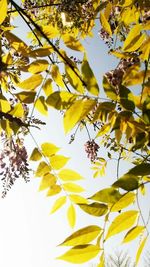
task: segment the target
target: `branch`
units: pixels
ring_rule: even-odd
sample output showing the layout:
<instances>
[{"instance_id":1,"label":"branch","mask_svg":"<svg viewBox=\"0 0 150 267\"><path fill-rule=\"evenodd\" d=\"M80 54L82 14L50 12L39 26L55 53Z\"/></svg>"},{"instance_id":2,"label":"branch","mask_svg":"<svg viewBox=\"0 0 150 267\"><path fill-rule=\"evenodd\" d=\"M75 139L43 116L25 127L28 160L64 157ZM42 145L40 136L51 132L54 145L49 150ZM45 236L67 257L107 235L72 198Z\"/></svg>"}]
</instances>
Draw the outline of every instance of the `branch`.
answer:
<instances>
[{"instance_id":1,"label":"branch","mask_svg":"<svg viewBox=\"0 0 150 267\"><path fill-rule=\"evenodd\" d=\"M28 10L37 9L49 7L54 6L58 6L62 4L60 3L55 3L57 4L53 3L52 4L48 4L44 5L35 6L28 8ZM8 13L13 13L17 11L17 9L12 9L14 10L8 10ZM26 11L26 9L24 8L21 9L24 11Z\"/></svg>"}]
</instances>

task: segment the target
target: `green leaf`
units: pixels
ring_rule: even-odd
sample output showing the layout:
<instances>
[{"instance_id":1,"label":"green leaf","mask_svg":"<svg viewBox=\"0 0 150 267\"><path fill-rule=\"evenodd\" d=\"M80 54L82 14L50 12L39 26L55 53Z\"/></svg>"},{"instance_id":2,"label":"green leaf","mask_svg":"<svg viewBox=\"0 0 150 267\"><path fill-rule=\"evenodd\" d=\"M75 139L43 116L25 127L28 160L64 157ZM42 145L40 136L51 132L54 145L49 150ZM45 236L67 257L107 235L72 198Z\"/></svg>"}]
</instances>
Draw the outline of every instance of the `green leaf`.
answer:
<instances>
[{"instance_id":1,"label":"green leaf","mask_svg":"<svg viewBox=\"0 0 150 267\"><path fill-rule=\"evenodd\" d=\"M83 177L78 173L70 169L65 169L61 170L58 174L61 180L66 181L74 181L83 179Z\"/></svg>"},{"instance_id":2,"label":"green leaf","mask_svg":"<svg viewBox=\"0 0 150 267\"><path fill-rule=\"evenodd\" d=\"M61 196L63 197L59 197L55 202L52 208L50 214L51 212L51 214L55 212L59 209L65 204L67 199L66 196Z\"/></svg>"},{"instance_id":3,"label":"green leaf","mask_svg":"<svg viewBox=\"0 0 150 267\"><path fill-rule=\"evenodd\" d=\"M112 186L117 188L121 188L127 191L131 191L137 189L139 186L139 181L137 177L132 177L131 175L127 174L126 174L120 178L114 183L113 184Z\"/></svg>"},{"instance_id":4,"label":"green leaf","mask_svg":"<svg viewBox=\"0 0 150 267\"><path fill-rule=\"evenodd\" d=\"M37 74L33 75L25 80L17 84L18 87L25 90L30 90L28 91L32 90L35 90L41 83L43 79L42 75L40 74Z\"/></svg>"},{"instance_id":5,"label":"green leaf","mask_svg":"<svg viewBox=\"0 0 150 267\"><path fill-rule=\"evenodd\" d=\"M76 221L76 214L74 206L71 204L68 209L67 214L68 221L71 228L74 228Z\"/></svg>"},{"instance_id":6,"label":"green leaf","mask_svg":"<svg viewBox=\"0 0 150 267\"><path fill-rule=\"evenodd\" d=\"M41 73L42 72L47 70L49 64L47 60L39 60L41 59L34 61L28 66L27 67L29 72L33 74Z\"/></svg>"},{"instance_id":7,"label":"green leaf","mask_svg":"<svg viewBox=\"0 0 150 267\"><path fill-rule=\"evenodd\" d=\"M35 104L35 108L43 115L47 116L48 114L48 108L45 101L45 97L44 96L41 96L36 100Z\"/></svg>"},{"instance_id":8,"label":"green leaf","mask_svg":"<svg viewBox=\"0 0 150 267\"><path fill-rule=\"evenodd\" d=\"M134 225L137 220L139 214L138 211L132 210L124 212L116 217L113 221L109 227L108 232L106 236L105 240L111 237L112 236L117 234L130 228Z\"/></svg>"},{"instance_id":9,"label":"green leaf","mask_svg":"<svg viewBox=\"0 0 150 267\"><path fill-rule=\"evenodd\" d=\"M31 154L30 159L32 161L36 161L40 160L42 156L39 150L37 149L39 148L34 148L34 149Z\"/></svg>"},{"instance_id":10,"label":"green leaf","mask_svg":"<svg viewBox=\"0 0 150 267\"><path fill-rule=\"evenodd\" d=\"M86 212L87 213L93 216L99 216L97 217L105 215L107 213L108 209L107 205L94 202L95 203L89 204L78 204L80 208Z\"/></svg>"},{"instance_id":11,"label":"green leaf","mask_svg":"<svg viewBox=\"0 0 150 267\"><path fill-rule=\"evenodd\" d=\"M50 163L52 167L52 168L57 170L63 168L66 164L70 158L60 155L53 155L55 156L51 156L50 159Z\"/></svg>"},{"instance_id":12,"label":"green leaf","mask_svg":"<svg viewBox=\"0 0 150 267\"><path fill-rule=\"evenodd\" d=\"M100 250L99 246L88 244L89 245L84 245L76 246L72 248L64 254L61 256L57 258L71 263L80 264L84 263L97 256L97 255L100 251Z\"/></svg>"},{"instance_id":13,"label":"green leaf","mask_svg":"<svg viewBox=\"0 0 150 267\"><path fill-rule=\"evenodd\" d=\"M42 144L41 147L42 152L44 156L49 157L50 157L58 152L60 148L51 143L48 143L46 142Z\"/></svg>"},{"instance_id":14,"label":"green leaf","mask_svg":"<svg viewBox=\"0 0 150 267\"><path fill-rule=\"evenodd\" d=\"M125 236L123 240L123 243L126 243L131 241L138 237L141 233L142 234L145 228L144 226L138 226L140 225L136 226L129 230Z\"/></svg>"},{"instance_id":15,"label":"green leaf","mask_svg":"<svg viewBox=\"0 0 150 267\"><path fill-rule=\"evenodd\" d=\"M78 193L85 191L84 190L82 187L76 184L72 183L65 183L62 185L65 191L73 192Z\"/></svg>"},{"instance_id":16,"label":"green leaf","mask_svg":"<svg viewBox=\"0 0 150 267\"><path fill-rule=\"evenodd\" d=\"M74 128L74 126L88 114L96 104L96 101L91 99L87 99L89 100L78 100L74 103L73 103L69 109L68 108L64 115L64 125L65 133L67 133Z\"/></svg>"},{"instance_id":17,"label":"green leaf","mask_svg":"<svg viewBox=\"0 0 150 267\"><path fill-rule=\"evenodd\" d=\"M1 0L0 3L0 24L2 24L5 19L7 15L7 0Z\"/></svg>"},{"instance_id":18,"label":"green leaf","mask_svg":"<svg viewBox=\"0 0 150 267\"><path fill-rule=\"evenodd\" d=\"M75 246L87 244L95 239L99 234L102 230L101 228L96 225L90 225L75 232L62 242L60 245L67 246Z\"/></svg>"},{"instance_id":19,"label":"green leaf","mask_svg":"<svg viewBox=\"0 0 150 267\"><path fill-rule=\"evenodd\" d=\"M138 249L136 256L136 266L138 264L140 257L145 245L146 241L147 241L147 237L146 236L143 240L142 239Z\"/></svg>"},{"instance_id":20,"label":"green leaf","mask_svg":"<svg viewBox=\"0 0 150 267\"><path fill-rule=\"evenodd\" d=\"M95 77L92 70L86 57L86 54L84 54L84 56L81 67L82 75L84 81L87 86L86 87L88 91L92 94L97 96L99 93L99 87L98 85Z\"/></svg>"},{"instance_id":21,"label":"green leaf","mask_svg":"<svg viewBox=\"0 0 150 267\"><path fill-rule=\"evenodd\" d=\"M35 176L40 177L44 175L50 171L51 171L51 170L50 166L45 162L43 161L41 162L40 162L36 171Z\"/></svg>"},{"instance_id":22,"label":"green leaf","mask_svg":"<svg viewBox=\"0 0 150 267\"><path fill-rule=\"evenodd\" d=\"M23 91L21 92L14 95L20 100L20 101L24 103L29 104L33 103L35 98L36 92L31 92L33 91L29 92Z\"/></svg>"},{"instance_id":23,"label":"green leaf","mask_svg":"<svg viewBox=\"0 0 150 267\"><path fill-rule=\"evenodd\" d=\"M101 190L96 193L92 196L89 198L91 199L102 202L107 203L115 203L120 199L122 195L119 192L119 191L113 188L108 188Z\"/></svg>"},{"instance_id":24,"label":"green leaf","mask_svg":"<svg viewBox=\"0 0 150 267\"><path fill-rule=\"evenodd\" d=\"M49 173L48 173L44 175L42 179L40 184L39 191L45 190L46 189L50 187L51 186L55 185L57 179L56 178L53 174Z\"/></svg>"},{"instance_id":25,"label":"green leaf","mask_svg":"<svg viewBox=\"0 0 150 267\"><path fill-rule=\"evenodd\" d=\"M67 108L75 101L76 97L76 95L69 92L63 91L58 91L56 92L55 92L49 95L46 101L47 105L48 105L55 108L55 109L62 110Z\"/></svg>"},{"instance_id":26,"label":"green leaf","mask_svg":"<svg viewBox=\"0 0 150 267\"><path fill-rule=\"evenodd\" d=\"M127 192L129 193L125 193L111 208L111 211L114 212L119 211L127 207L132 204L133 204L133 201L134 203L136 197L135 193L131 192Z\"/></svg>"}]
</instances>

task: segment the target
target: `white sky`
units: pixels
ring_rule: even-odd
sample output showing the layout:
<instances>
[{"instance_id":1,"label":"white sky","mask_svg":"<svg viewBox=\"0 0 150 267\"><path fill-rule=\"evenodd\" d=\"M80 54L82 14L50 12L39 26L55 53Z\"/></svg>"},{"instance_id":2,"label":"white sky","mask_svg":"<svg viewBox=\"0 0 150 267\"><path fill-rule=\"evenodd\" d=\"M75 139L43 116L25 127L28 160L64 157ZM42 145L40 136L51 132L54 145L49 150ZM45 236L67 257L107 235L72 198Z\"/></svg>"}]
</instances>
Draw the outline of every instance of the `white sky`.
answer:
<instances>
[{"instance_id":1,"label":"white sky","mask_svg":"<svg viewBox=\"0 0 150 267\"><path fill-rule=\"evenodd\" d=\"M55 259L69 248L57 247L72 231L68 225L66 217L66 206L53 215L49 215L50 210L57 196L49 198L45 197L46 192L38 192L40 179L31 177L31 182L27 184L20 180L17 181L5 199L0 199L0 228L1 232L0 237L0 249L1 253L0 260L0 266L5 267L70 267L75 265ZM85 196L89 196L112 183L114 177L116 177L116 168L114 163L110 164L107 169L107 173L106 177L94 179L92 177L92 173L89 162L86 158L84 151L83 145L88 139L87 132L78 133L76 139L72 145L68 145L69 137L64 136L61 117L62 116L52 109L49 115L47 128L40 130L34 130L34 135L38 143L47 142L52 142L63 148L59 153L72 157L67 167L77 171L85 177L85 181L80 182L86 189ZM86 45L90 62L93 68L99 82L104 72L115 66L115 62L110 59L106 54L106 48L97 36L92 40L86 41ZM103 218L93 217L82 212L77 207L77 223L74 231L91 224L98 224L103 227ZM117 248L121 239L113 237L106 246L108 253ZM20 37L25 39L25 28L21 23L18 30ZM135 256L135 246L130 245L127 248L131 256ZM27 138L27 146L30 152L34 145L31 139ZM129 168L128 163L121 166L121 173L123 173ZM96 262L95 258L91 263L86 263L78 266L87 267ZM100 156L103 156L104 151L100 151ZM141 262L141 267L143 266Z\"/></svg>"}]
</instances>

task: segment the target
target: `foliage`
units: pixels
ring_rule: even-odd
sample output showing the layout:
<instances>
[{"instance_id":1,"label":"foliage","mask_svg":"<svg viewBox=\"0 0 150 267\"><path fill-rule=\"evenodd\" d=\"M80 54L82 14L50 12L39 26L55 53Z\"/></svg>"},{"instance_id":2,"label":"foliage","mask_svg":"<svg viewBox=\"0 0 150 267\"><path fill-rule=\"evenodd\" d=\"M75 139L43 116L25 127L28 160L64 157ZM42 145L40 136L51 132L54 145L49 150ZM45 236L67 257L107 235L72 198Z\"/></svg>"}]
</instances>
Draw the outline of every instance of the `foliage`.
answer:
<instances>
[{"instance_id":1,"label":"foliage","mask_svg":"<svg viewBox=\"0 0 150 267\"><path fill-rule=\"evenodd\" d=\"M99 259L97 266L105 266L104 247L105 242L111 237L125 231L123 242L127 243L139 238L139 245L137 249L136 260L137 265L149 234L148 228L150 216L145 220L140 206L139 195L142 194L147 197L146 189L150 181L150 80L149 59L150 49L149 42L150 38L149 33L150 28L149 15L149 1L123 0L100 1L96 0L81 1L71 0L51 1L43 0L23 0L20 6L14 1L0 0L0 123L0 129L4 147L0 157L1 173L4 183L3 198L16 179L22 176L27 182L30 171L27 160L27 153L24 140L28 134L32 136L35 144L29 160L39 162L34 176L41 178L39 190L47 190L47 196L59 195L52 207L51 213L55 212L64 205L69 203L67 214L69 224L73 228L76 222L76 207L93 216L104 216L104 226L90 225L76 231L60 244L72 247L65 254L61 255L59 259L79 264L89 261L98 255ZM108 160L117 159L117 174L112 185L108 188L101 189L92 196L86 199L80 194L85 190L77 182L83 178L79 173L66 167L69 158L59 153L59 148L50 142L39 145L32 134L32 127L40 128L46 123L33 116L35 108L42 115L47 116L50 108L54 108L62 113L65 134L75 131L71 135L70 144L74 141L76 134L80 128L87 131L89 139L85 144L85 150L92 164L94 178L105 175ZM100 92L100 88L89 62L82 41L88 37L93 37L92 31L98 19L100 24L99 34L109 48L109 54L117 58L119 62L116 68L106 73L103 78L103 92ZM26 43L13 33L13 18L18 15L30 28L29 39ZM119 167L121 161L125 162L129 157L133 167L126 173L119 178ZM99 157L99 150L100 146L105 148L107 152L106 158ZM73 50L80 52L79 60L69 53ZM91 138L90 131L93 127L95 131L95 136ZM6 169L6 162L8 157L10 164ZM23 80L24 72L27 77ZM135 203L135 207L128 207Z\"/></svg>"}]
</instances>

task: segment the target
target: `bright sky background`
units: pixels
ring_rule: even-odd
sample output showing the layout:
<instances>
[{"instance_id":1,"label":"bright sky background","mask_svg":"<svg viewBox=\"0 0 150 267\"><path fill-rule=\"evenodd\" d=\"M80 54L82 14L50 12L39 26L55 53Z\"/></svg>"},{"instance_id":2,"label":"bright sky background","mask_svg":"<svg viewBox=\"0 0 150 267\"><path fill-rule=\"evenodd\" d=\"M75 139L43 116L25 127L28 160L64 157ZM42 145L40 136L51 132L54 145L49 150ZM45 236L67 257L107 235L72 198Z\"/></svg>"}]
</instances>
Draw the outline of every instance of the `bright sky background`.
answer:
<instances>
[{"instance_id":1,"label":"bright sky background","mask_svg":"<svg viewBox=\"0 0 150 267\"><path fill-rule=\"evenodd\" d=\"M67 207L65 206L52 215L48 215L55 199L59 196L46 198L46 191L38 192L40 179L31 177L31 182L26 184L21 179L17 181L5 199L0 199L0 227L1 231L0 238L0 249L1 253L0 260L0 266L5 267L68 267L75 266L90 267L98 261L94 259L89 263L78 265L73 265L69 263L55 259L69 248L56 246L74 231L91 224L97 224L103 227L103 217L93 217L77 209L77 223L75 229L71 230L68 224L66 216ZM85 177L85 181L78 183L87 189L83 195L86 197L90 196L97 191L111 184L116 176L116 167L115 162L108 165L106 177L98 178L95 181L92 177L93 172L90 169L90 164L84 151L84 144L88 139L87 132L77 133L76 140L70 145L68 144L70 135L66 137L64 135L61 116L59 113L52 109L49 114L48 122L47 126L40 131L36 130L32 131L38 143L47 142L51 142L63 148L60 153L72 158L66 167L70 168L77 171ZM98 35L98 27L96 28L94 39L90 39L84 43L88 53L89 60L100 85L102 75L108 70L113 69L116 63L107 55L106 46L103 44ZM118 248L121 238L112 237L106 246L106 251L110 253ZM26 33L27 29L19 19L16 24L19 22L19 27L17 31L22 39L26 40ZM33 140L29 137L26 142L29 152L34 147ZM135 246L124 247L132 256L135 256ZM128 169L129 165L127 163L121 165L120 175ZM105 151L100 149L99 156L105 156ZM37 113L35 114L44 120L46 119ZM139 266L143 267L142 262Z\"/></svg>"}]
</instances>

